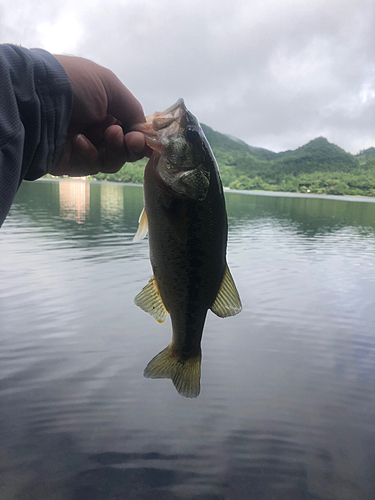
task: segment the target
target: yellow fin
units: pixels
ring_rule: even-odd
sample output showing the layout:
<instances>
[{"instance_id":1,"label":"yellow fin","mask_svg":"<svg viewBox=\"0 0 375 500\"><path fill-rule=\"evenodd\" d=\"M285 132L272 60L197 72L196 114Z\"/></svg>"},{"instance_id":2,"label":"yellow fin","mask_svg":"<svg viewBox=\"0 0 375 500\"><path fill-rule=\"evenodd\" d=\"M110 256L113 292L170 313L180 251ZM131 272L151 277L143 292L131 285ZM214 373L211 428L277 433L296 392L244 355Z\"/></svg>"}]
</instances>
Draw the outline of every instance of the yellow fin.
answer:
<instances>
[{"instance_id":1,"label":"yellow fin","mask_svg":"<svg viewBox=\"0 0 375 500\"><path fill-rule=\"evenodd\" d=\"M151 315L157 322L162 323L164 322L167 316L168 312L165 307L161 297L156 282L154 275L148 283L142 290L134 299L134 303L138 306L143 310Z\"/></svg>"},{"instance_id":2,"label":"yellow fin","mask_svg":"<svg viewBox=\"0 0 375 500\"><path fill-rule=\"evenodd\" d=\"M211 308L212 312L213 312L218 316L223 318L236 315L242 310L242 306L240 298L235 284L227 264L226 267L221 285L220 286L217 296Z\"/></svg>"},{"instance_id":3,"label":"yellow fin","mask_svg":"<svg viewBox=\"0 0 375 500\"><path fill-rule=\"evenodd\" d=\"M139 220L139 224L137 232L134 237L132 241L137 242L143 239L147 235L148 229L148 220L146 211L144 207L140 215Z\"/></svg>"},{"instance_id":4,"label":"yellow fin","mask_svg":"<svg viewBox=\"0 0 375 500\"><path fill-rule=\"evenodd\" d=\"M173 352L171 346L168 346L150 361L144 371L144 377L155 379L167 378L171 379L176 389L180 395L190 398L194 398L198 396L200 392L201 360L201 354L193 358L189 358L186 360L181 360Z\"/></svg>"}]
</instances>

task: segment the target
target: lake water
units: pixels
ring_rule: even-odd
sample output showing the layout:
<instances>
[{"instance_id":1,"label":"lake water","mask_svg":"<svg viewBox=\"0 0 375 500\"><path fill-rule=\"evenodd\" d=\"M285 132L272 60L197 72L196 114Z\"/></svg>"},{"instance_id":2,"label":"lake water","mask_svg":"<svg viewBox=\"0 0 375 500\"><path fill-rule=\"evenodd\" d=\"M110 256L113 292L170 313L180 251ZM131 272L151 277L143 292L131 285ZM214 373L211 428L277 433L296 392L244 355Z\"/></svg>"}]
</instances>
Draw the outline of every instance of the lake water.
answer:
<instances>
[{"instance_id":1,"label":"lake water","mask_svg":"<svg viewBox=\"0 0 375 500\"><path fill-rule=\"evenodd\" d=\"M23 184L0 234L0 500L324 500L367 500L375 497L375 203L368 201L335 200L226 193L229 227L228 261L243 302L243 311L234 318L221 319L209 312L203 338L201 393L197 400L180 397L169 380L144 379L143 370L152 357L169 343L171 336L170 320L161 326L133 304L133 298L151 277L147 239L137 244L131 243L143 204L141 187L71 181L42 181Z\"/></svg>"}]
</instances>

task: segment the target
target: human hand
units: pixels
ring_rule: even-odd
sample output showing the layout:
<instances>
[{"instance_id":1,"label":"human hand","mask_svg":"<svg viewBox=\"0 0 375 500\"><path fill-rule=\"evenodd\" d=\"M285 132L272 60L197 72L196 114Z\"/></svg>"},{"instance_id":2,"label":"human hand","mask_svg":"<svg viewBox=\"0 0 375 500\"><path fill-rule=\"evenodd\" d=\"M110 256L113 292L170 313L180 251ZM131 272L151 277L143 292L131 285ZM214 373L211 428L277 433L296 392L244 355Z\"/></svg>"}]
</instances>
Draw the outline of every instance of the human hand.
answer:
<instances>
[{"instance_id":1,"label":"human hand","mask_svg":"<svg viewBox=\"0 0 375 500\"><path fill-rule=\"evenodd\" d=\"M134 124L145 122L145 117L141 105L132 94L111 71L84 58L59 55L55 55L67 74L73 90L73 102L72 113L62 157L58 165L54 167L51 173L55 175L68 175L74 177L85 176L99 172L112 173L116 172L128 161L133 162L147 155L148 151L143 134L139 132L131 131Z\"/></svg>"}]
</instances>

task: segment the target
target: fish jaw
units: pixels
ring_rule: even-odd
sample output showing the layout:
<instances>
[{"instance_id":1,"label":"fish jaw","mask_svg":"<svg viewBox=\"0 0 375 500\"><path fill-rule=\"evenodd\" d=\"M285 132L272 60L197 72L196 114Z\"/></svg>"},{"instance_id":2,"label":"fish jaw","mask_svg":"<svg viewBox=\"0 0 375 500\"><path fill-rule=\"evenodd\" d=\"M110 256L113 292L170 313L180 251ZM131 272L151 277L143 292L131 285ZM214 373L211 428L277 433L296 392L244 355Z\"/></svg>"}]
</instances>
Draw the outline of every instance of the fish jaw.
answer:
<instances>
[{"instance_id":1,"label":"fish jaw","mask_svg":"<svg viewBox=\"0 0 375 500\"><path fill-rule=\"evenodd\" d=\"M208 192L210 181L210 168L207 164L210 160L209 147L198 121L187 109L183 99L179 99L175 104L163 112L156 112L146 118L146 123L136 125L134 129L143 133L147 144L153 149L153 156L158 159L155 163L156 171L162 183L177 194L189 199L204 200Z\"/></svg>"},{"instance_id":2,"label":"fish jaw","mask_svg":"<svg viewBox=\"0 0 375 500\"><path fill-rule=\"evenodd\" d=\"M142 132L145 136L146 142L150 141L149 146L154 149L155 141L160 142L165 137L179 132L181 120L187 110L183 99L179 99L176 103L164 111L162 112L155 112L151 115L147 115L145 123L136 124L133 128L134 130Z\"/></svg>"}]
</instances>

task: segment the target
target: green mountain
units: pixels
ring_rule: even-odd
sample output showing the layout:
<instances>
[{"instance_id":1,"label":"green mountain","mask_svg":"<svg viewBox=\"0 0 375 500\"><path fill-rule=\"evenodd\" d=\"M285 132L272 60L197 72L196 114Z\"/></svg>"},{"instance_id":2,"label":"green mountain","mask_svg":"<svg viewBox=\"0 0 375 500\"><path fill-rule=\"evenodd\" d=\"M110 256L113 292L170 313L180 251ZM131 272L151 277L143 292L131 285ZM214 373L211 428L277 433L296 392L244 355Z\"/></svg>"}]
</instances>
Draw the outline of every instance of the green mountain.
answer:
<instances>
[{"instance_id":1,"label":"green mountain","mask_svg":"<svg viewBox=\"0 0 375 500\"><path fill-rule=\"evenodd\" d=\"M206 125L202 124L202 128L212 148L215 152L215 155L221 152L225 153L230 151L232 154L242 156L249 156L261 161L273 160L278 154L266 149L250 146L243 141L234 137L228 136L215 131Z\"/></svg>"},{"instance_id":2,"label":"green mountain","mask_svg":"<svg viewBox=\"0 0 375 500\"><path fill-rule=\"evenodd\" d=\"M353 156L337 146L328 142L326 138L320 137L311 141L305 145L295 150L283 154L276 161L274 165L274 170L288 174L297 175L303 172L308 173L314 172L318 170L327 171L334 171L338 169L341 171L349 171L359 165Z\"/></svg>"},{"instance_id":3,"label":"green mountain","mask_svg":"<svg viewBox=\"0 0 375 500\"><path fill-rule=\"evenodd\" d=\"M374 166L375 160L375 148L373 147L368 148L370 149L360 151L358 155L355 156L358 160L360 165L363 166L367 165L367 168L371 167L369 166Z\"/></svg>"},{"instance_id":4,"label":"green mountain","mask_svg":"<svg viewBox=\"0 0 375 500\"><path fill-rule=\"evenodd\" d=\"M323 137L319 137L296 149L278 153L261 148L253 147L238 139L215 131L202 123L202 127L215 155L219 167L223 185L232 189L263 190L297 192L307 192L323 194L342 194L375 196L375 147L362 151L357 155L352 155ZM99 174L94 177L100 180L141 183L146 159L133 164L126 164L117 174Z\"/></svg>"}]
</instances>

